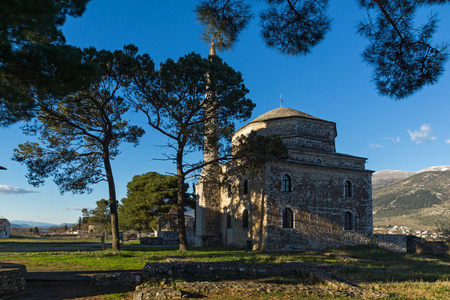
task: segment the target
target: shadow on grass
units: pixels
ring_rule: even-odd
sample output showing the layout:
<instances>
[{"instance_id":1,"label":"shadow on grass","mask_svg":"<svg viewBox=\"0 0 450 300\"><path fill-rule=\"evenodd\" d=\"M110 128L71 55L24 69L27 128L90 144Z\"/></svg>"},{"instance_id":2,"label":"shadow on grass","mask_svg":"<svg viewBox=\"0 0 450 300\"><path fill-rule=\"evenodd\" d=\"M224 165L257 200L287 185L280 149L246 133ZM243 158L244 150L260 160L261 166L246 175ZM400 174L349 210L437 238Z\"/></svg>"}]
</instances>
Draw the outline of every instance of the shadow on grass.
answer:
<instances>
[{"instance_id":1,"label":"shadow on grass","mask_svg":"<svg viewBox=\"0 0 450 300\"><path fill-rule=\"evenodd\" d=\"M351 260L341 259L342 263L340 266L328 269L338 276L345 277L350 280L370 282L392 282L415 281L433 282L450 280L450 261L449 257L433 255L424 255L408 253L398 253L374 247L364 246L359 246L355 247L347 247L332 251L335 253L343 253L357 260Z\"/></svg>"},{"instance_id":2,"label":"shadow on grass","mask_svg":"<svg viewBox=\"0 0 450 300\"><path fill-rule=\"evenodd\" d=\"M133 289L129 287L114 285L116 286L91 286L88 281L27 281L27 288L25 292L15 297L8 298L12 300L26 300L49 299L75 299L87 297L95 297L114 294L121 299L123 294L133 291ZM132 299L130 296L126 299Z\"/></svg>"},{"instance_id":3,"label":"shadow on grass","mask_svg":"<svg viewBox=\"0 0 450 300\"><path fill-rule=\"evenodd\" d=\"M450 280L450 261L449 257L391 252L383 249L369 246L346 247L335 250L328 250L320 253L312 252L278 253L247 252L243 250L226 247L214 248L192 248L188 251L178 251L176 246L159 247L157 246L123 245L123 251L116 253L109 250L104 252L100 251L99 243L82 241L60 242L43 242L39 239L25 238L26 242L17 241L0 243L0 252L56 252L50 254L55 255L62 251L71 252L76 259L77 251L82 251L79 256L93 256L95 260L107 257L121 259L121 266L125 265L125 259L136 257L135 266L129 267L134 269L137 265L149 262L184 261L193 262L214 262L252 264L268 264L293 261L307 264L332 273L337 277L353 282L392 282L415 281L433 282Z\"/></svg>"},{"instance_id":4,"label":"shadow on grass","mask_svg":"<svg viewBox=\"0 0 450 300\"><path fill-rule=\"evenodd\" d=\"M354 247L346 247L335 250L327 251L321 253L307 252L266 254L268 253L248 252L227 248L216 249L218 248L209 249L193 248L188 252L173 251L155 254L162 258L185 259L192 262L218 262L229 263L256 264L260 263L267 264L289 261L305 263L333 274L337 277L352 282L393 282L416 281L433 282L450 280L450 258L443 256L414 254L406 253L398 253L371 246L356 246ZM214 281L220 280L220 278L208 278ZM288 283L293 278L287 278Z\"/></svg>"}]
</instances>

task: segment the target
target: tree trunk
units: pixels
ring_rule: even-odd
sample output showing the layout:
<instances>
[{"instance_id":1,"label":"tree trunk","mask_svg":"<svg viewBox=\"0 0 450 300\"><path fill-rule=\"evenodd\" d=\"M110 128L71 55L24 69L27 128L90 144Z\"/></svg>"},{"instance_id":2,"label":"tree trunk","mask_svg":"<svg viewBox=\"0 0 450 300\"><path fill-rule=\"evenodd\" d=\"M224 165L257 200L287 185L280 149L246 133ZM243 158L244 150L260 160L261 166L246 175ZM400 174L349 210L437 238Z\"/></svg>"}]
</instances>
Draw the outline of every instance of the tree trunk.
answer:
<instances>
[{"instance_id":1,"label":"tree trunk","mask_svg":"<svg viewBox=\"0 0 450 300\"><path fill-rule=\"evenodd\" d=\"M107 179L109 191L109 201L111 217L111 223L112 243L112 247L113 251L119 251L120 249L119 233L118 220L118 216L116 196L115 185L111 166L109 158L109 153L107 153L104 160L105 168Z\"/></svg>"},{"instance_id":2,"label":"tree trunk","mask_svg":"<svg viewBox=\"0 0 450 300\"><path fill-rule=\"evenodd\" d=\"M184 204L185 196L184 186L185 182L185 174L184 176L182 161L183 163L183 148L179 148L177 154L177 196L177 216L178 224L177 228L179 239L179 250L183 251L188 250L185 222L184 211L185 202Z\"/></svg>"}]
</instances>

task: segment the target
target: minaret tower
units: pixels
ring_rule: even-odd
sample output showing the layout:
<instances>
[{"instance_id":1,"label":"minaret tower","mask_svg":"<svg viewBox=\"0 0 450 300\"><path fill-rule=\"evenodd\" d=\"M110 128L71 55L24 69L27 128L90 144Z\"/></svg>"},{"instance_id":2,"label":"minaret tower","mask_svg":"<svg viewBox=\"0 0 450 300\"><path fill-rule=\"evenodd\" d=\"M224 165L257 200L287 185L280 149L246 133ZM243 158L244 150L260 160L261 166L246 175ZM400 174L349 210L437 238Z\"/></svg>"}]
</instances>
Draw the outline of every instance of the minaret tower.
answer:
<instances>
[{"instance_id":1,"label":"minaret tower","mask_svg":"<svg viewBox=\"0 0 450 300\"><path fill-rule=\"evenodd\" d=\"M219 167L218 156L219 158L218 139L218 133L219 129L218 126L217 111L218 107L217 98L215 92L210 88L212 87L206 86L206 93L204 102L205 108L205 126L204 149L204 160L205 166L202 171L208 173L208 175L213 175L209 172L214 172L218 171ZM210 47L209 56L210 60L216 55L214 42L212 42ZM210 81L210 74L206 74L207 80L207 84L208 86Z\"/></svg>"},{"instance_id":2,"label":"minaret tower","mask_svg":"<svg viewBox=\"0 0 450 300\"><path fill-rule=\"evenodd\" d=\"M196 246L201 247L201 246L208 247L220 245L220 190L219 179L220 169L218 160L219 156L218 135L219 130L218 125L217 113L218 105L215 93L207 86L204 103L205 107L205 126L204 149L204 166L201 173L199 181L196 188L197 197L196 210ZM210 59L216 55L214 42L212 41L209 54ZM207 78L207 83L209 82L210 74L206 74Z\"/></svg>"}]
</instances>

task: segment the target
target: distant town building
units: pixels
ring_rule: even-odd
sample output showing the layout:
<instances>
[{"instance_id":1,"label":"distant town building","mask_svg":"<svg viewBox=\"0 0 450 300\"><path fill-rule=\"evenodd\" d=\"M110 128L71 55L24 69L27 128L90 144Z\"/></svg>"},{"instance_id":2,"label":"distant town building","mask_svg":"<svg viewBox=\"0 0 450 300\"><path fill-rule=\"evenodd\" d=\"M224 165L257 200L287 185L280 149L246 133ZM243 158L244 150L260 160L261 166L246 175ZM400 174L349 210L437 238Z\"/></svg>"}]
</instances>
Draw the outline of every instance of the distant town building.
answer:
<instances>
[{"instance_id":1,"label":"distant town building","mask_svg":"<svg viewBox=\"0 0 450 300\"><path fill-rule=\"evenodd\" d=\"M167 214L162 215L157 218L157 232L164 231L170 231L177 232L177 228L178 220L177 215L176 208L172 208ZM194 229L195 219L192 215L186 214L185 215L185 222L186 230L189 231L193 231Z\"/></svg>"},{"instance_id":2,"label":"distant town building","mask_svg":"<svg viewBox=\"0 0 450 300\"><path fill-rule=\"evenodd\" d=\"M2 219L4 218L0 219L0 238L10 238L10 229L11 225L9 221L6 219Z\"/></svg>"},{"instance_id":3,"label":"distant town building","mask_svg":"<svg viewBox=\"0 0 450 300\"><path fill-rule=\"evenodd\" d=\"M173 245L178 244L179 240L177 229L178 225L178 220L177 215L176 208L172 208L168 213L158 217L157 220L157 226L156 237L162 238L164 245ZM189 214L185 214L185 221L186 235L189 246L194 244L194 234L195 218Z\"/></svg>"}]
</instances>

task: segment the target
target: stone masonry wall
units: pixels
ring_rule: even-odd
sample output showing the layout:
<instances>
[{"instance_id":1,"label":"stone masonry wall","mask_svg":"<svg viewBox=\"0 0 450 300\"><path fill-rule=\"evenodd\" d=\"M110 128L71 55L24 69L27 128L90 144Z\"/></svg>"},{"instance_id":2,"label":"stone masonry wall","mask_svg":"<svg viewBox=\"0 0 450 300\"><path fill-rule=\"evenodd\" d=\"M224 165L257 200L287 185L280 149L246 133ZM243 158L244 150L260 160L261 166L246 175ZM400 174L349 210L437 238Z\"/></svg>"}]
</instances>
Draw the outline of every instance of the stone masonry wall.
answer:
<instances>
[{"instance_id":1,"label":"stone masonry wall","mask_svg":"<svg viewBox=\"0 0 450 300\"><path fill-rule=\"evenodd\" d=\"M178 232L174 231L158 231L156 237L143 237L138 240L140 240L140 244L145 245L178 245L179 243ZM188 246L194 246L195 240L195 232L191 230L187 230L189 231L186 231L186 235L188 244Z\"/></svg>"},{"instance_id":2,"label":"stone masonry wall","mask_svg":"<svg viewBox=\"0 0 450 300\"><path fill-rule=\"evenodd\" d=\"M288 118L274 119L263 122L250 123L236 132L234 138L236 138L243 134L245 135L250 133L251 130L256 131L261 135L278 135L282 137L284 142L288 148L334 153L335 151L335 138L337 134L336 131L335 124L332 122L303 118L297 118Z\"/></svg>"},{"instance_id":3,"label":"stone masonry wall","mask_svg":"<svg viewBox=\"0 0 450 300\"><path fill-rule=\"evenodd\" d=\"M172 280L177 279L202 280L210 280L211 278L242 279L250 279L283 276L315 276L312 274L318 271L305 264L296 262L272 264L243 264L231 262L192 263L175 263L147 263L142 271L142 279L144 282L150 280L161 279Z\"/></svg>"},{"instance_id":4,"label":"stone masonry wall","mask_svg":"<svg viewBox=\"0 0 450 300\"><path fill-rule=\"evenodd\" d=\"M20 293L25 290L25 279L26 267L22 265L12 264L0 263L0 300L4 296L12 295Z\"/></svg>"},{"instance_id":5,"label":"stone masonry wall","mask_svg":"<svg viewBox=\"0 0 450 300\"><path fill-rule=\"evenodd\" d=\"M383 234L374 234L373 237L374 239L372 244L373 244L381 248L396 252L407 252L407 236L405 235Z\"/></svg>"},{"instance_id":6,"label":"stone masonry wall","mask_svg":"<svg viewBox=\"0 0 450 300\"><path fill-rule=\"evenodd\" d=\"M324 166L319 167L297 164L293 162L277 163L270 163L266 170L266 215L267 219L265 247L267 251L287 251L320 250L329 247L338 247L344 245L353 245L365 243L372 234L371 172L329 168ZM291 208L294 214L294 228L282 228L282 213L285 208ZM283 174L288 174L292 180L292 192L281 192L281 181ZM353 216L353 231L344 231L345 212L350 212ZM350 181L352 185L352 197L345 197L345 181Z\"/></svg>"},{"instance_id":7,"label":"stone masonry wall","mask_svg":"<svg viewBox=\"0 0 450 300\"><path fill-rule=\"evenodd\" d=\"M294 161L313 165L322 166L360 170L365 170L365 158L361 158L340 154L319 153L315 152L303 151L291 150L289 153L289 158Z\"/></svg>"},{"instance_id":8,"label":"stone masonry wall","mask_svg":"<svg viewBox=\"0 0 450 300\"><path fill-rule=\"evenodd\" d=\"M204 172L196 187L197 194L196 221L197 222L196 229L196 238L195 245L201 247L201 246L208 247L215 246L220 243L220 196L219 175L211 176ZM219 172L215 170L215 174L219 174Z\"/></svg>"},{"instance_id":9,"label":"stone masonry wall","mask_svg":"<svg viewBox=\"0 0 450 300\"><path fill-rule=\"evenodd\" d=\"M241 248L246 248L249 241L252 243L252 250L260 250L262 247L264 228L263 222L264 218L263 186L261 183L263 179L264 172L262 170L252 174L242 174L230 177L230 185L225 185L222 189L221 200L221 244ZM245 209L248 211L248 228L243 228L243 213ZM230 228L227 228L227 211L231 212ZM246 179L248 183L248 193L244 194L243 183Z\"/></svg>"},{"instance_id":10,"label":"stone masonry wall","mask_svg":"<svg viewBox=\"0 0 450 300\"><path fill-rule=\"evenodd\" d=\"M280 135L290 152L287 160L269 162L255 174L242 174L231 176L231 185L221 191L221 207L220 212L221 244L245 248L251 241L253 250L284 251L320 250L325 248L368 243L372 237L373 227L372 222L371 171L365 170L365 158L336 153L335 147L336 127L335 123L308 117L298 117L302 112L292 112L291 117L276 117L276 109L270 119L259 118L238 130L232 140L256 130L259 135ZM282 228L283 211L287 208L293 211L293 228ZM282 179L285 174L291 179L292 191L282 191ZM249 215L249 226L245 229L242 223L245 209ZM352 195L345 195L345 182L351 182ZM345 231L346 214L351 216L351 228ZM248 181L248 194L241 193L244 180ZM227 228L227 211L231 212L231 227ZM225 166L224 171L230 176ZM283 114L281 108L277 113Z\"/></svg>"}]
</instances>

